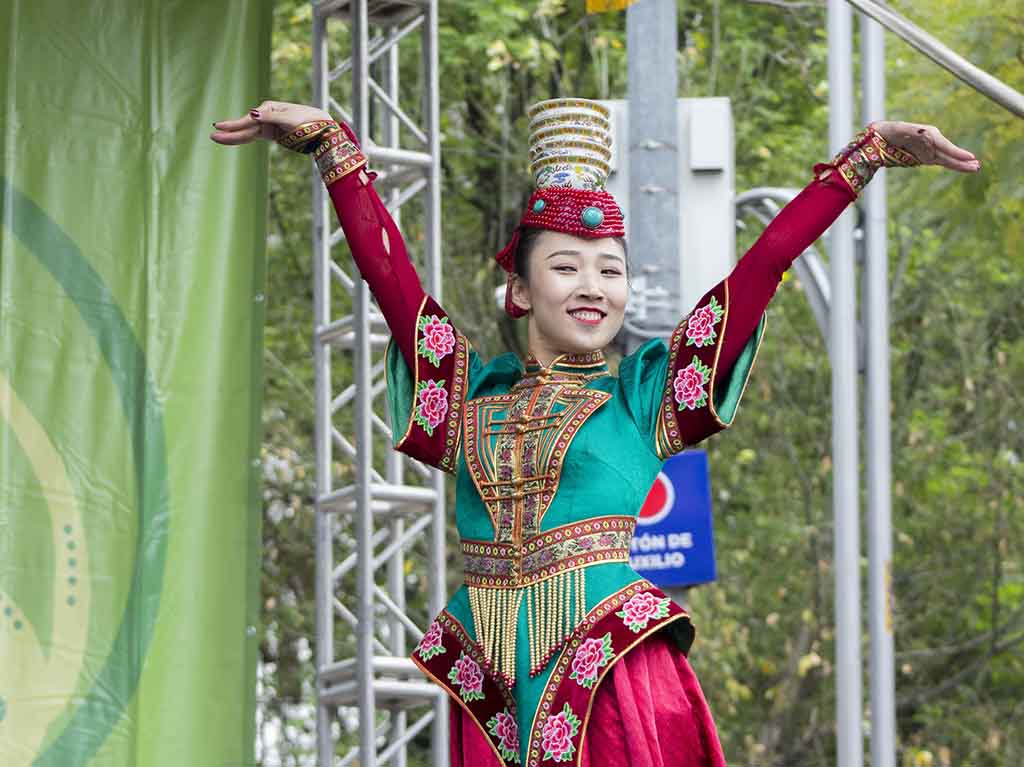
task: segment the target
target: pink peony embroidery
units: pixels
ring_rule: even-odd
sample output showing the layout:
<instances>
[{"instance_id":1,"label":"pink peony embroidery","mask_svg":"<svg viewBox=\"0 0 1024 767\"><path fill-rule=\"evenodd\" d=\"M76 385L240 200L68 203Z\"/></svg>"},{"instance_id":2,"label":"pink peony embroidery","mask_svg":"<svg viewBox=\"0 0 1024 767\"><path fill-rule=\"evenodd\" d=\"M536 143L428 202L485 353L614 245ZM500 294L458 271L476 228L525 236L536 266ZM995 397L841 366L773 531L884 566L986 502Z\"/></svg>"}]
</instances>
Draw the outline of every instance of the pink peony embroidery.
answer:
<instances>
[{"instance_id":1,"label":"pink peony embroidery","mask_svg":"<svg viewBox=\"0 0 1024 767\"><path fill-rule=\"evenodd\" d=\"M453 352L456 344L456 336L453 328L449 323L447 317L439 317L435 315L426 315L419 318L417 324L417 330L419 335L418 352L432 363L435 367L439 366L442 359Z\"/></svg>"},{"instance_id":2,"label":"pink peony embroidery","mask_svg":"<svg viewBox=\"0 0 1024 767\"><path fill-rule=\"evenodd\" d=\"M670 599L666 597L660 598L649 592L642 592L637 594L625 603L622 610L616 613L632 632L636 633L646 628L650 620L668 617Z\"/></svg>"},{"instance_id":3,"label":"pink peony embroidery","mask_svg":"<svg viewBox=\"0 0 1024 767\"><path fill-rule=\"evenodd\" d=\"M460 657L449 671L448 678L453 685L461 688L459 692L462 699L468 702L481 700L485 697L482 691L483 681L483 673L478 663L471 658L466 657L464 653L460 653Z\"/></svg>"},{"instance_id":4,"label":"pink peony embroidery","mask_svg":"<svg viewBox=\"0 0 1024 767\"><path fill-rule=\"evenodd\" d=\"M438 621L433 621L417 646L416 651L425 662L438 655L446 653L446 649L442 646L442 629Z\"/></svg>"},{"instance_id":5,"label":"pink peony embroidery","mask_svg":"<svg viewBox=\"0 0 1024 767\"><path fill-rule=\"evenodd\" d=\"M574 680L584 688L591 689L597 680L599 668L606 666L613 655L610 631L600 638L589 638L584 641L577 650L573 658L569 678Z\"/></svg>"},{"instance_id":6,"label":"pink peony embroidery","mask_svg":"<svg viewBox=\"0 0 1024 767\"><path fill-rule=\"evenodd\" d=\"M722 318L724 311L715 296L711 296L709 303L695 310L688 319L685 334L687 338L686 346L694 345L699 348L713 344L717 337L714 327Z\"/></svg>"},{"instance_id":7,"label":"pink peony embroidery","mask_svg":"<svg viewBox=\"0 0 1024 767\"><path fill-rule=\"evenodd\" d=\"M702 364L698 357L694 356L692 362L685 368L679 370L673 382L675 400L678 404L679 411L685 409L694 410L707 404L707 386L710 382L711 376L711 369L707 366Z\"/></svg>"},{"instance_id":8,"label":"pink peony embroidery","mask_svg":"<svg viewBox=\"0 0 1024 767\"><path fill-rule=\"evenodd\" d=\"M519 740L518 727L515 717L506 709L491 717L487 723L488 732L498 740L498 749L502 759L516 763L520 763L519 750Z\"/></svg>"},{"instance_id":9,"label":"pink peony embroidery","mask_svg":"<svg viewBox=\"0 0 1024 767\"><path fill-rule=\"evenodd\" d=\"M548 718L542 730L542 739L541 746L544 751L544 760L550 759L559 762L571 760L576 749L572 741L578 732L580 723L579 719L572 711L568 703L565 703L562 711Z\"/></svg>"},{"instance_id":10,"label":"pink peony embroidery","mask_svg":"<svg viewBox=\"0 0 1024 767\"><path fill-rule=\"evenodd\" d=\"M436 381L428 380L417 384L417 397L416 408L413 418L415 422L422 426L428 436L432 436L434 429L444 421L449 408L448 395L444 380Z\"/></svg>"}]
</instances>

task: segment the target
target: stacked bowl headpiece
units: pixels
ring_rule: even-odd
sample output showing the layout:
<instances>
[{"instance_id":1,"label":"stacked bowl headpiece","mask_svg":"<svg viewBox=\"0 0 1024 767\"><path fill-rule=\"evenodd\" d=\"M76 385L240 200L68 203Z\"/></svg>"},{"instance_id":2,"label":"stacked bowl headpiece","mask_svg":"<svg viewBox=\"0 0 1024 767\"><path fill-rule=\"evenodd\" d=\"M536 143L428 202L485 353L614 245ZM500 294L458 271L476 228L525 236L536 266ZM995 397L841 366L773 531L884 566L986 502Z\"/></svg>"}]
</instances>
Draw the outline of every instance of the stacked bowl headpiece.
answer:
<instances>
[{"instance_id":1,"label":"stacked bowl headpiece","mask_svg":"<svg viewBox=\"0 0 1024 767\"><path fill-rule=\"evenodd\" d=\"M612 138L609 109L596 102L582 99L555 99L536 103L528 109L530 170L535 180L536 188L510 241L496 256L496 260L509 274L505 303L506 312L514 318L527 314L512 302L512 275L515 269L514 258L521 231L525 228L545 229L591 239L624 236L623 214L613 196L604 189L610 168Z\"/></svg>"}]
</instances>

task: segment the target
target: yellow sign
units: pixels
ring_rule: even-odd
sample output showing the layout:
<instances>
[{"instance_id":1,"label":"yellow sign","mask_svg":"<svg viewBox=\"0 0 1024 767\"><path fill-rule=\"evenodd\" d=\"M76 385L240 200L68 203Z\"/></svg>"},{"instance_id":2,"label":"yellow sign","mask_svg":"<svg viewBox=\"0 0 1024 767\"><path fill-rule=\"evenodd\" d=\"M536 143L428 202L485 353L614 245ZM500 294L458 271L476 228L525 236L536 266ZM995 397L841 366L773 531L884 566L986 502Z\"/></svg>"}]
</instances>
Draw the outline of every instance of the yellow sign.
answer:
<instances>
[{"instance_id":1,"label":"yellow sign","mask_svg":"<svg viewBox=\"0 0 1024 767\"><path fill-rule=\"evenodd\" d=\"M623 10L637 0L586 0L586 12L590 14Z\"/></svg>"}]
</instances>

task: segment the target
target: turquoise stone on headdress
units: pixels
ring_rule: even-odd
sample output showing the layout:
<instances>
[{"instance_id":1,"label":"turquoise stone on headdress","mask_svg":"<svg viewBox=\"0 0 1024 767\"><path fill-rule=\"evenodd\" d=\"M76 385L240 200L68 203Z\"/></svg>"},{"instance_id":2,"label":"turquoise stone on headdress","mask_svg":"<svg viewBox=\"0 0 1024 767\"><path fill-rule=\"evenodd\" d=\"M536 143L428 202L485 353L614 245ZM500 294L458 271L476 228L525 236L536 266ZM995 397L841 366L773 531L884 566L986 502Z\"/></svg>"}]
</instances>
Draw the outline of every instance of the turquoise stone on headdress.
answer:
<instances>
[{"instance_id":1,"label":"turquoise stone on headdress","mask_svg":"<svg viewBox=\"0 0 1024 767\"><path fill-rule=\"evenodd\" d=\"M533 212L538 214L542 212L545 206L545 201L542 199L537 199L533 206Z\"/></svg>"},{"instance_id":2,"label":"turquoise stone on headdress","mask_svg":"<svg viewBox=\"0 0 1024 767\"><path fill-rule=\"evenodd\" d=\"M584 209L580 215L581 221L586 228L595 229L603 224L604 218L604 212L599 208L590 206Z\"/></svg>"}]
</instances>

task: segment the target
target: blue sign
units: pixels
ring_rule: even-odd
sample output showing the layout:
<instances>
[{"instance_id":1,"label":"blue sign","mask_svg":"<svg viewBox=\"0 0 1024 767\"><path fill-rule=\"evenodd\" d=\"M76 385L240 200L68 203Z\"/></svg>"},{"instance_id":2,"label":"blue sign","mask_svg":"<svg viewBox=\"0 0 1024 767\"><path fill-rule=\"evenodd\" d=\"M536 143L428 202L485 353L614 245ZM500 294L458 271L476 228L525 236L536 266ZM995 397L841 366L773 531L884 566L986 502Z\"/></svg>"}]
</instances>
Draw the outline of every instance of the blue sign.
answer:
<instances>
[{"instance_id":1,"label":"blue sign","mask_svg":"<svg viewBox=\"0 0 1024 767\"><path fill-rule=\"evenodd\" d=\"M631 545L630 566L655 584L664 587L687 586L714 581L716 577L709 472L706 451L687 451L671 458L666 462L654 483L640 511L636 531Z\"/></svg>"}]
</instances>

